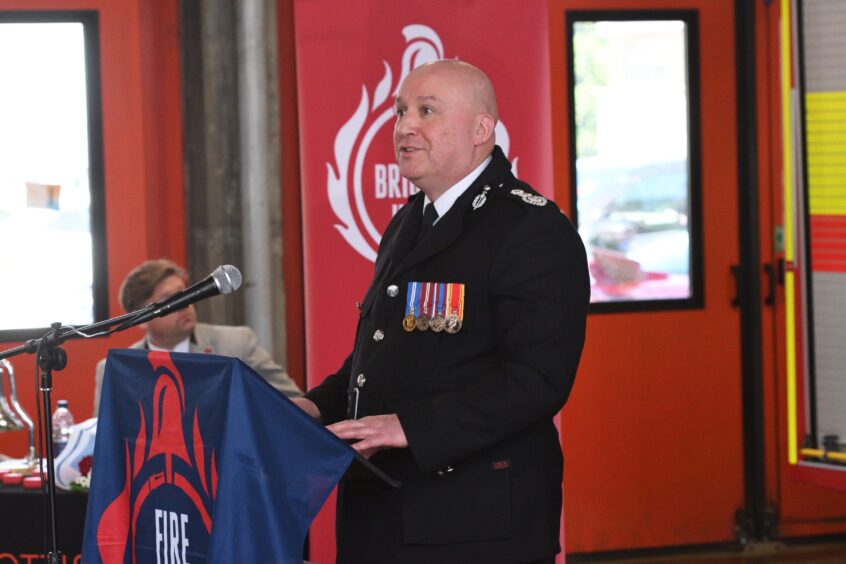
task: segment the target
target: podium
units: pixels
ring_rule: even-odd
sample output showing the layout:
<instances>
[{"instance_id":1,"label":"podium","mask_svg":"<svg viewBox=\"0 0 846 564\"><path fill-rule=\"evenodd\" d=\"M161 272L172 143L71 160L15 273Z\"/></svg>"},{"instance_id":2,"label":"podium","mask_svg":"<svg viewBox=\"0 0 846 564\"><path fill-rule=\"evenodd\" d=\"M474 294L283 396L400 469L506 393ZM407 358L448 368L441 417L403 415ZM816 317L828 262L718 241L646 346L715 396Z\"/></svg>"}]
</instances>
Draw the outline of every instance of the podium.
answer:
<instances>
[{"instance_id":1,"label":"podium","mask_svg":"<svg viewBox=\"0 0 846 564\"><path fill-rule=\"evenodd\" d=\"M110 351L104 376L82 553L84 562L109 564L127 562L168 564L214 562L302 562L302 544L311 521L357 453L313 420L239 360L220 356L136 350Z\"/></svg>"}]
</instances>

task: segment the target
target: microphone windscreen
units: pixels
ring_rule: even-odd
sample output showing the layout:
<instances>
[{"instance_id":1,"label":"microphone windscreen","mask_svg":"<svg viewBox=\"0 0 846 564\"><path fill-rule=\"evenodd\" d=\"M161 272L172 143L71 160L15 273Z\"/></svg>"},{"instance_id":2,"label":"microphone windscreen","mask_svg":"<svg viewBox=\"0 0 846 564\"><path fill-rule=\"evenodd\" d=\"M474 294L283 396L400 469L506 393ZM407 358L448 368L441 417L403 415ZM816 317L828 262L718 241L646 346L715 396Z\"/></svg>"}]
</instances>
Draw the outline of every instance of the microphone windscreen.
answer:
<instances>
[{"instance_id":1,"label":"microphone windscreen","mask_svg":"<svg viewBox=\"0 0 846 564\"><path fill-rule=\"evenodd\" d=\"M221 294L228 294L238 289L242 282L242 276L238 268L232 265L220 265L211 275L220 291Z\"/></svg>"}]
</instances>

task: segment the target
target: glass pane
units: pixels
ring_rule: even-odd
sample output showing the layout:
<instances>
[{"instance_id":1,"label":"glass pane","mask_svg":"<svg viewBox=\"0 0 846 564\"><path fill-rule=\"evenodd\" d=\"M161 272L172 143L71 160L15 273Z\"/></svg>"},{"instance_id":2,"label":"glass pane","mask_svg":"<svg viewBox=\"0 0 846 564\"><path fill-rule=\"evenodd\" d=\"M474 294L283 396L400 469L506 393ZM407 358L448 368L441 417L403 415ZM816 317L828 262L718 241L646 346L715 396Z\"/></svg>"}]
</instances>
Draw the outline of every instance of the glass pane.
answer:
<instances>
[{"instance_id":1,"label":"glass pane","mask_svg":"<svg viewBox=\"0 0 846 564\"><path fill-rule=\"evenodd\" d=\"M686 26L683 20L656 21L577 21L573 27L574 93L576 150L577 215L579 231L588 247L593 302L690 299L691 295L691 274L688 101Z\"/></svg>"},{"instance_id":2,"label":"glass pane","mask_svg":"<svg viewBox=\"0 0 846 564\"><path fill-rule=\"evenodd\" d=\"M56 320L71 325L94 322L92 281L93 272L90 221L89 150L84 34L82 23L0 23L0 75L3 87L0 91L0 234L4 250L4 272L0 279L0 330L45 327Z\"/></svg>"}]
</instances>

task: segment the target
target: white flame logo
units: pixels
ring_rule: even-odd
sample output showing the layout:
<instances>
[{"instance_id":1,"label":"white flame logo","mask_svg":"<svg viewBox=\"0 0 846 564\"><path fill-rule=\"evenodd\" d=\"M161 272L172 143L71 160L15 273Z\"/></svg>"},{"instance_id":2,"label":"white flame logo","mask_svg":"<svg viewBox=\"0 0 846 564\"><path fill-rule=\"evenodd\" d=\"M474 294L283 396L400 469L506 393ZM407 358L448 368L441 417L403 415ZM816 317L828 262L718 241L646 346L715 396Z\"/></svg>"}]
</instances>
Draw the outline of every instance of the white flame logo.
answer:
<instances>
[{"instance_id":1,"label":"white flame logo","mask_svg":"<svg viewBox=\"0 0 846 564\"><path fill-rule=\"evenodd\" d=\"M382 234L373 223L367 210L362 189L362 174L365 158L372 142L382 127L395 116L393 99L405 77L415 68L428 62L444 58L443 43L435 31L428 26L413 24L404 27L402 31L407 43L402 59L400 76L394 83L391 67L384 61L385 74L375 88L371 100L366 86L362 85L361 101L351 117L339 130L334 141L335 164L327 163L327 188L330 205L340 223L334 226L353 249L373 263ZM497 143L507 157L509 150L509 135L501 121L497 124L495 132ZM358 217L356 221L350 199L350 178L352 182L352 197ZM513 167L516 175L517 159L513 159Z\"/></svg>"}]
</instances>

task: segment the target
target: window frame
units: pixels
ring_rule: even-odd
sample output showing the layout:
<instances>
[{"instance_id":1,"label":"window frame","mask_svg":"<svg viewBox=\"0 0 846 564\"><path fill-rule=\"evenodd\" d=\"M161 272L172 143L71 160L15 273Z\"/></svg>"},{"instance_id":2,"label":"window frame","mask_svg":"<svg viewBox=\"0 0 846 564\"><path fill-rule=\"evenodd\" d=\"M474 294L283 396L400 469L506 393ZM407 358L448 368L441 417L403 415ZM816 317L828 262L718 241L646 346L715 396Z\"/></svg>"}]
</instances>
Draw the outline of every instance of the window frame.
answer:
<instances>
[{"instance_id":1,"label":"window frame","mask_svg":"<svg viewBox=\"0 0 846 564\"><path fill-rule=\"evenodd\" d=\"M92 251L92 289L93 323L108 319L108 281L105 201L104 151L101 87L99 13L94 10L0 10L0 24L17 23L82 23L85 54L87 122L90 202L90 227ZM43 336L49 328L0 329L0 342L15 342ZM44 275L56 277L56 286L62 286L62 272L50 272L47 264L48 271Z\"/></svg>"},{"instance_id":2,"label":"window frame","mask_svg":"<svg viewBox=\"0 0 846 564\"><path fill-rule=\"evenodd\" d=\"M577 158L574 33L576 23L583 22L615 21L662 21L679 20L685 23L687 93L688 97L688 185L690 204L689 230L690 258L690 297L679 299L625 300L601 302L590 302L589 313L613 313L703 309L705 305L702 205L702 172L701 149L702 143L700 89L699 40L698 12L694 10L666 10L632 9L628 10L573 10L566 13L565 24L568 101L568 120L569 150L568 161L570 184L570 206L572 222L578 228L578 174L576 164Z\"/></svg>"}]
</instances>

